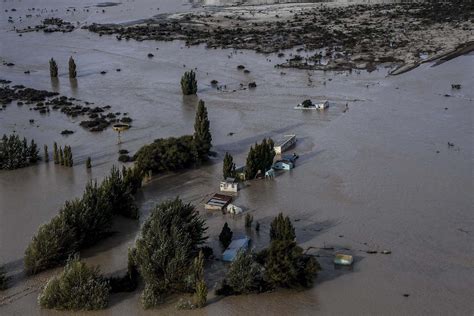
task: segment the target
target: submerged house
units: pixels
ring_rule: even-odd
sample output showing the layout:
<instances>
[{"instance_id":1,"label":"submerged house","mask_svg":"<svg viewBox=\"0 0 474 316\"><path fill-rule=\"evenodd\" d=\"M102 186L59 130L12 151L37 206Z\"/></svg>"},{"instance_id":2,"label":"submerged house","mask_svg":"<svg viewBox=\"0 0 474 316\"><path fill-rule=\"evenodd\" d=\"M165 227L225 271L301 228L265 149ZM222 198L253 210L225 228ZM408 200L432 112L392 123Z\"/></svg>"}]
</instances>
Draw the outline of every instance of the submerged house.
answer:
<instances>
[{"instance_id":1,"label":"submerged house","mask_svg":"<svg viewBox=\"0 0 474 316\"><path fill-rule=\"evenodd\" d=\"M294 168L294 163L291 161L287 159L283 159L281 160L277 160L273 165L273 169L280 170L290 170Z\"/></svg>"},{"instance_id":2,"label":"submerged house","mask_svg":"<svg viewBox=\"0 0 474 316\"><path fill-rule=\"evenodd\" d=\"M316 103L313 103L309 100L305 100L305 101L297 105L294 109L305 110L323 110L328 108L329 106L329 102L326 100L320 101Z\"/></svg>"},{"instance_id":3,"label":"submerged house","mask_svg":"<svg viewBox=\"0 0 474 316\"><path fill-rule=\"evenodd\" d=\"M328 108L329 106L329 102L326 100L320 102L316 103L315 104L316 108L319 110L323 110Z\"/></svg>"},{"instance_id":4,"label":"submerged house","mask_svg":"<svg viewBox=\"0 0 474 316\"><path fill-rule=\"evenodd\" d=\"M232 200L232 196L225 195L216 193L206 202L205 207L206 210L217 210L224 211L226 207Z\"/></svg>"},{"instance_id":5,"label":"submerged house","mask_svg":"<svg viewBox=\"0 0 474 316\"><path fill-rule=\"evenodd\" d=\"M275 176L275 172L273 168L271 168L265 172L265 178L268 179L273 179Z\"/></svg>"},{"instance_id":6,"label":"submerged house","mask_svg":"<svg viewBox=\"0 0 474 316\"><path fill-rule=\"evenodd\" d=\"M285 151L291 147L296 144L297 138L296 140L296 135L292 134L293 135L286 135L275 143L274 148L275 153L278 155L280 155Z\"/></svg>"},{"instance_id":7,"label":"submerged house","mask_svg":"<svg viewBox=\"0 0 474 316\"><path fill-rule=\"evenodd\" d=\"M238 254L242 251L247 251L250 242L250 238L246 237L244 237L239 239L233 240L227 248L222 255L222 260L225 261L230 262L234 261Z\"/></svg>"},{"instance_id":8,"label":"submerged house","mask_svg":"<svg viewBox=\"0 0 474 316\"><path fill-rule=\"evenodd\" d=\"M225 192L232 192L237 193L239 188L239 184L236 180L235 178L226 178L226 180L220 182L220 191Z\"/></svg>"}]
</instances>

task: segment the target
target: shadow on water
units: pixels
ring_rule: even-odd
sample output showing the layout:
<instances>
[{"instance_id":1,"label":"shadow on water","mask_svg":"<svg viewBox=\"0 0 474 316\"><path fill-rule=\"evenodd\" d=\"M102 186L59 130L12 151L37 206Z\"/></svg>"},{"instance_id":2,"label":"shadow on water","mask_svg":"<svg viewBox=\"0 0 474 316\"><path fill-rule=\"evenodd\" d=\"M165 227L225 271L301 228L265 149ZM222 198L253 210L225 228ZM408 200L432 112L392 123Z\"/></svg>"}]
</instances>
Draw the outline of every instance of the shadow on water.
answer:
<instances>
[{"instance_id":1,"label":"shadow on water","mask_svg":"<svg viewBox=\"0 0 474 316\"><path fill-rule=\"evenodd\" d=\"M315 157L324 152L324 150L317 150L310 152L299 155L299 157L296 162L296 166L299 166L304 165L312 161Z\"/></svg>"},{"instance_id":2,"label":"shadow on water","mask_svg":"<svg viewBox=\"0 0 474 316\"><path fill-rule=\"evenodd\" d=\"M59 78L56 78L52 77L51 80L51 87L53 92L59 92L60 90L60 85Z\"/></svg>"},{"instance_id":3,"label":"shadow on water","mask_svg":"<svg viewBox=\"0 0 474 316\"><path fill-rule=\"evenodd\" d=\"M340 224L340 221L336 220L312 221L308 219L301 220L306 224L302 227L298 227L298 222L294 223L295 229L297 233L297 239L298 243L304 243L313 240L316 236L333 228ZM302 232L299 235L298 232Z\"/></svg>"},{"instance_id":4,"label":"shadow on water","mask_svg":"<svg viewBox=\"0 0 474 316\"><path fill-rule=\"evenodd\" d=\"M94 246L84 249L81 253L81 257L86 258L93 257L101 253L108 251L126 243L134 239L139 230L140 226L139 221L125 218L121 217L117 217L114 221L113 230L109 235L109 236L102 240Z\"/></svg>"},{"instance_id":5,"label":"shadow on water","mask_svg":"<svg viewBox=\"0 0 474 316\"><path fill-rule=\"evenodd\" d=\"M70 81L71 93L73 97L77 97L78 87L78 82L76 78L70 78L69 81Z\"/></svg>"}]
</instances>

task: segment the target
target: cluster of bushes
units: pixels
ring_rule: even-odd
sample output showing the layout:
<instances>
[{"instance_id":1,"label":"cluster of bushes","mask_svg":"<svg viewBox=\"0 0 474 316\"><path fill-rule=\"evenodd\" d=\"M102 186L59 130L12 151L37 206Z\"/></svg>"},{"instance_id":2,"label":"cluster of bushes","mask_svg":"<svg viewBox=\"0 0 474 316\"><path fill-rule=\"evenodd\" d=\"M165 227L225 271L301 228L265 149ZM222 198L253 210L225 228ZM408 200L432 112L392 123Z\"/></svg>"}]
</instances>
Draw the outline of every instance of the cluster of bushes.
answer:
<instances>
[{"instance_id":1,"label":"cluster of bushes","mask_svg":"<svg viewBox=\"0 0 474 316\"><path fill-rule=\"evenodd\" d=\"M216 294L221 295L232 295L265 292L280 287L290 288L305 287L311 287L320 268L319 264L315 258L304 254L303 249L296 244L294 228L289 218L281 214L272 221L270 234L271 242L269 247L258 253L247 252L240 252L235 260L231 265L228 272L219 289L217 289Z\"/></svg>"},{"instance_id":2,"label":"cluster of bushes","mask_svg":"<svg viewBox=\"0 0 474 316\"><path fill-rule=\"evenodd\" d=\"M177 138L173 137L162 139L158 139L148 145L143 145L134 156L135 166L147 172L150 171L157 173L165 171L173 171L191 167L197 160L197 155L195 145L192 136L182 136Z\"/></svg>"},{"instance_id":3,"label":"cluster of bushes","mask_svg":"<svg viewBox=\"0 0 474 316\"><path fill-rule=\"evenodd\" d=\"M274 142L270 139L263 139L260 144L256 143L254 147L253 145L250 149L247 157L245 170L246 174L246 179L250 180L255 178L258 174L263 174L270 169L273 164L273 160L275 156L274 146Z\"/></svg>"},{"instance_id":4,"label":"cluster of bushes","mask_svg":"<svg viewBox=\"0 0 474 316\"><path fill-rule=\"evenodd\" d=\"M25 266L27 273L34 274L49 268L62 264L72 255L82 248L89 246L108 235L114 215L121 215L131 218L138 218L138 209L135 204L133 195L141 185L142 175L140 171L124 168L122 172L113 167L109 176L105 178L101 185L92 182L88 183L83 194L82 198L66 202L58 214L49 223L42 225L25 251Z\"/></svg>"},{"instance_id":5,"label":"cluster of bushes","mask_svg":"<svg viewBox=\"0 0 474 316\"><path fill-rule=\"evenodd\" d=\"M11 170L21 168L37 162L39 159L39 151L37 145L32 139L29 146L26 138L20 139L18 135L13 134L9 136L5 135L4 134L0 142L0 169L4 169Z\"/></svg>"},{"instance_id":6,"label":"cluster of bushes","mask_svg":"<svg viewBox=\"0 0 474 316\"><path fill-rule=\"evenodd\" d=\"M134 253L134 261L144 281L145 286L142 298L142 303L145 308L152 308L160 304L167 295L179 292L188 292L195 293L198 303L205 302L204 292L203 254L198 255L200 245L207 239L205 221L200 218L193 205L183 203L179 198L161 203L153 210L149 218L142 227L141 236L137 241Z\"/></svg>"},{"instance_id":7,"label":"cluster of bushes","mask_svg":"<svg viewBox=\"0 0 474 316\"><path fill-rule=\"evenodd\" d=\"M193 136L187 135L176 138L172 137L164 139L158 139L151 143L140 148L133 158L137 168L146 173L150 171L157 173L165 171L174 171L191 167L203 161L207 160L209 152L212 146L212 137L210 132L209 123L207 112L204 102L200 100L198 106L194 127L195 131Z\"/></svg>"},{"instance_id":8,"label":"cluster of bushes","mask_svg":"<svg viewBox=\"0 0 474 316\"><path fill-rule=\"evenodd\" d=\"M41 307L50 309L63 310L97 310L107 308L110 293L127 292L133 292L137 287L139 274L133 260L133 251L129 251L128 260L128 268L126 274L120 277L104 277L100 272L99 267L88 267L85 263L81 262L78 256L74 256L66 265L63 271L60 275L51 277L38 297L38 301Z\"/></svg>"},{"instance_id":9,"label":"cluster of bushes","mask_svg":"<svg viewBox=\"0 0 474 316\"><path fill-rule=\"evenodd\" d=\"M58 148L56 141L53 146L53 160L55 164L59 164L68 167L72 167L73 165L73 161L72 150L70 146L65 145L63 150L62 146Z\"/></svg>"},{"instance_id":10,"label":"cluster of bushes","mask_svg":"<svg viewBox=\"0 0 474 316\"><path fill-rule=\"evenodd\" d=\"M106 279L102 277L98 268L92 268L87 266L77 258L68 262L61 274L50 279L43 290L38 297L38 301L41 307L50 309L67 310L93 310L102 309L107 306L109 297L110 287Z\"/></svg>"}]
</instances>

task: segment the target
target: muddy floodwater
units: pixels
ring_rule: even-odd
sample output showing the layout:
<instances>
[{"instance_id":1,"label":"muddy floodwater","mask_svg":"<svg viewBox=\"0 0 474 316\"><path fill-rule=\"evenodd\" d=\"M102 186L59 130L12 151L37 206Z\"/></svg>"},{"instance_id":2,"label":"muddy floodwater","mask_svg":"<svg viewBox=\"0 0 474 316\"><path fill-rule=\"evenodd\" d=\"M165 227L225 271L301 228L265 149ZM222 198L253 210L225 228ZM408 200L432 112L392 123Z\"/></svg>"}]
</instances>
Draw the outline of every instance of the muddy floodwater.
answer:
<instances>
[{"instance_id":1,"label":"muddy floodwater","mask_svg":"<svg viewBox=\"0 0 474 316\"><path fill-rule=\"evenodd\" d=\"M59 270L51 270L28 279L22 272L24 251L40 225L49 221L66 200L79 196L90 179L102 179L117 161L119 149L133 151L157 138L192 134L197 100L204 99L208 109L214 148L218 155L202 168L156 177L139 194L141 214L140 223L119 218L115 223L116 234L80 254L88 263L100 266L104 273L125 271L127 249L133 245L141 224L157 202L177 195L197 206L209 227L209 243L218 254L218 234L226 220L235 234L245 234L244 217L204 212L203 202L220 187L223 154L230 152L238 165L243 165L250 146L264 137L278 138L286 134L297 134L298 143L290 152L299 154L295 170L278 173L274 180L252 181L240 191L235 203L245 208L261 225L260 233L250 232L254 247L259 250L267 245L270 222L280 211L294 219L298 243L304 248L332 246L354 255L355 263L352 270L336 270L332 263L332 252L311 248L308 253L317 254L323 268L312 289L297 291L278 290L272 293L221 298L212 296L206 308L185 313L220 315L473 315L472 291L474 284L474 76L474 54L461 56L435 67L430 62L400 76L386 76L390 68L382 66L373 72L324 72L274 68L283 58L246 51L207 49L203 46L186 47L183 42L118 41L112 36L102 36L79 29L69 33L30 32L19 35L12 28L38 24L45 17L59 17L78 24L91 23L127 22L163 13L200 9L187 1L137 0L97 6L101 1L32 1L4 0L0 6L0 78L29 87L54 91L99 105L110 105L112 112L127 112L133 120L131 129L122 134L121 143L112 128L98 133L87 132L78 125L80 118L70 118L58 112L42 115L14 102L0 111L0 135L14 132L52 148L53 142L72 146L75 167L66 168L44 163L13 171L0 171L0 261L12 277L11 288L0 294L0 315L49 315L68 314L39 309L37 295L45 279ZM173 300L157 310L144 311L140 304L140 289L132 293L113 294L108 309L87 315L180 314ZM181 75L187 69L196 69L199 86L197 97L182 97L179 84ZM329 99L330 107L325 111L297 111L292 108L305 99ZM72 82L67 76L67 60L71 55L77 62L78 78ZM209 275L208 284L211 289L225 271L221 262L212 263L216 275ZM58 61L60 77L57 81L50 80L48 61L52 56ZM369 250L391 250L391 255L365 253ZM94 168L88 173L84 163L89 155ZM219 91L209 83L214 79L226 87ZM74 130L75 134L64 136L59 134L64 129ZM462 84L461 90L451 90L452 83ZM249 82L256 82L256 89L247 89ZM250 73L236 69L243 64ZM10 15L16 23L6 22Z\"/></svg>"}]
</instances>

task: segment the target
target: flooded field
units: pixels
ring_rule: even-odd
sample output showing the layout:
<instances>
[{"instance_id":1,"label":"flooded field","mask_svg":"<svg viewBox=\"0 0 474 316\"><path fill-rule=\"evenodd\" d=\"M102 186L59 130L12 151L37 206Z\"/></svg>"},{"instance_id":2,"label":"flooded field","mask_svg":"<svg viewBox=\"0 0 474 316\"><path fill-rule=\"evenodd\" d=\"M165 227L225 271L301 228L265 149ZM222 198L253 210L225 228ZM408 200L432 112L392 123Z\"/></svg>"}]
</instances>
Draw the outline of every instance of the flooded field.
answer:
<instances>
[{"instance_id":1,"label":"flooded field","mask_svg":"<svg viewBox=\"0 0 474 316\"><path fill-rule=\"evenodd\" d=\"M12 103L0 112L0 135L13 132L51 147L53 142L72 146L76 166L68 168L43 163L14 171L0 171L0 260L12 277L12 287L0 295L2 315L45 315L61 313L40 309L36 300L39 287L54 270L29 279L22 274L22 254L39 226L52 218L65 201L81 194L87 181L104 177L112 165L118 165L118 151L125 148L131 152L159 137L178 136L192 132L197 99L204 99L209 112L214 149L219 155L199 169L157 177L146 185L139 196L142 222L153 207L164 199L178 196L197 205L209 225L210 243L217 253L219 249L217 236L224 222L237 234L245 233L244 218L204 212L203 201L218 189L224 152L231 152L238 165L244 164L249 146L265 137L276 137L295 132L299 141L293 150L300 155L296 168L269 181L253 181L240 192L235 204L245 207L263 227L258 235L252 231L253 246L259 249L267 245L270 221L281 211L293 218L298 242L303 248L329 246L348 248L356 259L353 271L335 270L328 253L318 252L323 268L313 288L305 291L289 291L222 298L212 296L206 308L186 313L218 315L401 314L436 314L469 315L474 312L471 290L474 286L474 226L473 119L474 79L470 71L474 66L474 54L462 56L435 67L428 63L400 76L387 76L389 69L382 67L373 72L323 72L273 68L282 61L275 55L263 55L248 51L210 50L202 46L187 48L183 42L123 41L78 29L70 33L26 32L20 37L12 28L37 24L42 18L53 16L80 23L125 22L149 17L160 13L199 9L186 2L138 0L98 8L95 1L18 1L3 1L0 16L0 62L14 62L13 68L0 64L0 78L37 89L45 89L101 105L110 105L113 112L128 112L133 121L132 128L121 135L121 144L112 128L98 134L85 131L72 119L55 112L43 115ZM127 249L133 244L139 229L139 223L123 219L116 222L116 234L80 254L88 263L100 265L105 274L125 270ZM112 296L109 308L96 314L107 315L153 314L157 311L144 311L139 302L140 291ZM195 68L199 85L198 97L183 97L178 83L184 70ZM296 104L308 98L330 100L330 108L324 112L305 112L292 110ZM67 59L73 55L78 68L77 81L70 81L67 75ZM52 56L58 61L59 81L50 81L48 61ZM392 255L366 254L367 249L391 249ZM171 301L157 312L179 314ZM37 17L27 8L38 7L48 9ZM214 79L227 87L217 91L209 82ZM93 170L86 172L85 159L92 157ZM223 275L209 276L210 288ZM256 89L243 89L253 80L258 84ZM65 129L76 131L71 136L59 135ZM452 83L462 84L462 90L451 90ZM251 72L246 74L236 68L242 64ZM214 270L223 271L221 262L215 262ZM10 15L16 22L6 23Z\"/></svg>"}]
</instances>

